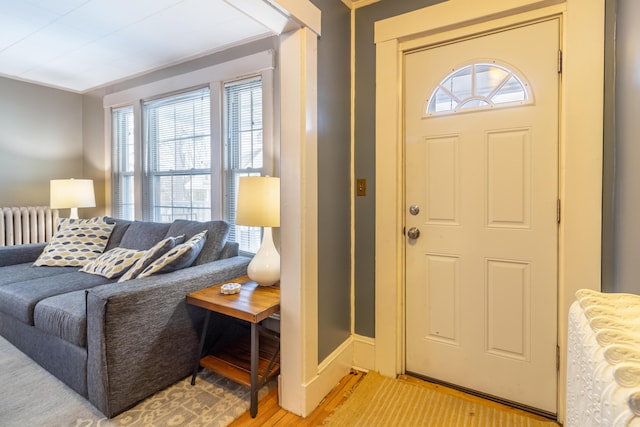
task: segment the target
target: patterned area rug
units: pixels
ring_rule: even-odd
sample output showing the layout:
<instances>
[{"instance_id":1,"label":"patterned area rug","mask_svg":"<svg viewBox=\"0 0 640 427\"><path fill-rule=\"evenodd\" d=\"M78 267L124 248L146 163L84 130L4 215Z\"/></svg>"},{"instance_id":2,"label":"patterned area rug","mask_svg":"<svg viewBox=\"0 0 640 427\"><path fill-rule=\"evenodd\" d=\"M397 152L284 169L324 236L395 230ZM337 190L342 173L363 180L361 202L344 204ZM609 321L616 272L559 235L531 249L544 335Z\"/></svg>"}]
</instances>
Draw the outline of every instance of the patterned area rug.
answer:
<instances>
[{"instance_id":1,"label":"patterned area rug","mask_svg":"<svg viewBox=\"0 0 640 427\"><path fill-rule=\"evenodd\" d=\"M74 425L79 426L133 426L137 427L148 426L204 426L221 427L229 424L249 409L249 388L235 383L214 373L204 370L198 374L195 387L190 384L190 377L183 380L164 390L157 393L131 409L110 420L104 418L100 420L78 419ZM259 393L259 399L265 396L274 384L262 388Z\"/></svg>"},{"instance_id":2,"label":"patterned area rug","mask_svg":"<svg viewBox=\"0 0 640 427\"><path fill-rule=\"evenodd\" d=\"M89 403L14 347L0 336L0 427L35 426L61 427L72 426L76 427L149 426L227 426L249 408L249 388L235 383L223 377L205 370L199 373L195 386L190 386L190 377L182 380L168 388L155 394L131 409L111 419L107 419ZM259 398L265 396L276 384L274 379L259 391Z\"/></svg>"},{"instance_id":3,"label":"patterned area rug","mask_svg":"<svg viewBox=\"0 0 640 427\"><path fill-rule=\"evenodd\" d=\"M500 426L517 427L557 427L558 423L541 421L518 414L503 411L460 398L438 392L419 385L382 376L370 370L345 401L323 424L332 427L352 427L361 426L365 427L384 426L415 426L446 427L450 426L471 427L496 427Z\"/></svg>"}]
</instances>

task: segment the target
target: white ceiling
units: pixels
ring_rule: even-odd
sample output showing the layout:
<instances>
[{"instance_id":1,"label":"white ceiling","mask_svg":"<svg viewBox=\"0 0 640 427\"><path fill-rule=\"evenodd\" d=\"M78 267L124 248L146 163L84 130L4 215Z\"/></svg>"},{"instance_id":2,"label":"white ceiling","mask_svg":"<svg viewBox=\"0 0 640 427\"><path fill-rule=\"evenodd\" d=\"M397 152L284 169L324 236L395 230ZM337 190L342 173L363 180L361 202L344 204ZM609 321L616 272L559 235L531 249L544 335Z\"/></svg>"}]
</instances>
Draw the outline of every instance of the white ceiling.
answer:
<instances>
[{"instance_id":1,"label":"white ceiling","mask_svg":"<svg viewBox=\"0 0 640 427\"><path fill-rule=\"evenodd\" d=\"M81 93L104 85L223 49L230 46L264 37L274 33L223 0L0 0L0 76L18 79Z\"/></svg>"}]
</instances>

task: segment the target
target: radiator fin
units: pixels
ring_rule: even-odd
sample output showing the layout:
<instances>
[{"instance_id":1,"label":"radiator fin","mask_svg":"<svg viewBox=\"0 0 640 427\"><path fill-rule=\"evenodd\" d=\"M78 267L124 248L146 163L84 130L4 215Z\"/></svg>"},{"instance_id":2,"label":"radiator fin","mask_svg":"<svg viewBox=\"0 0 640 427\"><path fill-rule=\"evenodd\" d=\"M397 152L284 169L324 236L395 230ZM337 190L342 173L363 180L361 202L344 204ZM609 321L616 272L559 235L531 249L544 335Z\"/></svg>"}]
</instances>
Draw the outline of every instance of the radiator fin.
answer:
<instances>
[{"instance_id":1,"label":"radiator fin","mask_svg":"<svg viewBox=\"0 0 640 427\"><path fill-rule=\"evenodd\" d=\"M36 206L34 207L10 207L0 208L0 246L8 246L32 243L41 243L48 242L53 234L55 224L60 215L58 209L52 209L47 206Z\"/></svg>"}]
</instances>

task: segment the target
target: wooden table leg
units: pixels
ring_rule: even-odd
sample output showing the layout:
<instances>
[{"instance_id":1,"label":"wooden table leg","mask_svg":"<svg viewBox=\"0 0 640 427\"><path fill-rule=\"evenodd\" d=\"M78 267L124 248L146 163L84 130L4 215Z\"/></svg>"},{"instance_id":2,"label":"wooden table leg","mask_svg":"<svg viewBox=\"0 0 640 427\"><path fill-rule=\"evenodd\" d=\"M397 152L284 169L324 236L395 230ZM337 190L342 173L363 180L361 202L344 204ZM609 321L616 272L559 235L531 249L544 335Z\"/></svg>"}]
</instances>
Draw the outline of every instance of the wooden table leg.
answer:
<instances>
[{"instance_id":1,"label":"wooden table leg","mask_svg":"<svg viewBox=\"0 0 640 427\"><path fill-rule=\"evenodd\" d=\"M256 323L251 323L251 355L250 366L251 370L250 411L251 418L255 418L257 414L258 398L258 367L259 345L259 335L257 325Z\"/></svg>"}]
</instances>

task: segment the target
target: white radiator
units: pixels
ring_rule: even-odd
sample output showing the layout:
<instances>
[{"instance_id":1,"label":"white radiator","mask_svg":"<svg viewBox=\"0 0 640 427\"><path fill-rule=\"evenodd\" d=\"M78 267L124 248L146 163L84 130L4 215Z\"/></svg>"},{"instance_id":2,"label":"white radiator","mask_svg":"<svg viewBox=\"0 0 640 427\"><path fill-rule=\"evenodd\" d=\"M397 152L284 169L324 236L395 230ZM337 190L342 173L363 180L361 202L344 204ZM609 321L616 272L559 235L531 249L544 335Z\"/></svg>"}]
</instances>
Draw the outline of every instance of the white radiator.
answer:
<instances>
[{"instance_id":1,"label":"white radiator","mask_svg":"<svg viewBox=\"0 0 640 427\"><path fill-rule=\"evenodd\" d=\"M53 233L56 222L59 216L58 210L43 206L35 207L22 207L0 208L0 246L7 246L31 243L41 243L49 241Z\"/></svg>"},{"instance_id":2,"label":"white radiator","mask_svg":"<svg viewBox=\"0 0 640 427\"><path fill-rule=\"evenodd\" d=\"M571 306L569 314L568 341L566 414L565 427L606 427L640 426L640 295L602 293L589 290L581 290L576 293L577 300Z\"/></svg>"}]
</instances>

